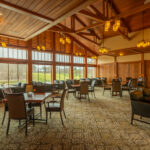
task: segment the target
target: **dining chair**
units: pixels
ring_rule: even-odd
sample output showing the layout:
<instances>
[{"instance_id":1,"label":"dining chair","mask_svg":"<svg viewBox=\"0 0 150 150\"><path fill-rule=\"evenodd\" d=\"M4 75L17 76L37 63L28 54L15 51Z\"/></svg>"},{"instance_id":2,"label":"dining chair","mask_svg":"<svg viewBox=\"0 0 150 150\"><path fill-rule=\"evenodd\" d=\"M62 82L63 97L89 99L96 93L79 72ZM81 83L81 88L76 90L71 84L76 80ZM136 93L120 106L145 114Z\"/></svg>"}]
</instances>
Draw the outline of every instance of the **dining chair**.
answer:
<instances>
[{"instance_id":1,"label":"dining chair","mask_svg":"<svg viewBox=\"0 0 150 150\"><path fill-rule=\"evenodd\" d=\"M89 92L94 95L95 99L96 98L95 93L95 88L96 80L92 80L91 86L89 87L88 88L88 92Z\"/></svg>"},{"instance_id":2,"label":"dining chair","mask_svg":"<svg viewBox=\"0 0 150 150\"><path fill-rule=\"evenodd\" d=\"M109 90L111 95L111 86L112 85L107 85L106 82L106 80L102 80L103 92L103 94L104 96L104 92L107 90Z\"/></svg>"},{"instance_id":3,"label":"dining chair","mask_svg":"<svg viewBox=\"0 0 150 150\"><path fill-rule=\"evenodd\" d=\"M80 83L80 89L78 93L80 96L80 101L82 97L82 95L85 95L85 97L88 96L89 103L90 101L88 88L88 82L86 81L84 81Z\"/></svg>"},{"instance_id":4,"label":"dining chair","mask_svg":"<svg viewBox=\"0 0 150 150\"><path fill-rule=\"evenodd\" d=\"M116 96L118 92L121 98L122 94L121 82L120 79L113 79L112 82L112 88L111 89L112 95L113 97L115 92L116 94Z\"/></svg>"},{"instance_id":5,"label":"dining chair","mask_svg":"<svg viewBox=\"0 0 150 150\"><path fill-rule=\"evenodd\" d=\"M66 82L67 88L67 96L66 94L67 100L69 98L69 94L72 93L74 96L75 98L76 94L76 89L72 88L71 84L72 86L71 80L67 80Z\"/></svg>"},{"instance_id":6,"label":"dining chair","mask_svg":"<svg viewBox=\"0 0 150 150\"><path fill-rule=\"evenodd\" d=\"M8 113L9 111L8 123L6 133L8 135L10 125L10 121L13 120L25 120L26 128L25 133L27 136L27 131L29 118L27 117L32 117L33 121L33 126L34 124L34 108L26 108L24 97L25 96L21 93L22 94L18 93L16 94L5 94L5 96L8 102L8 109L9 107Z\"/></svg>"},{"instance_id":7,"label":"dining chair","mask_svg":"<svg viewBox=\"0 0 150 150\"><path fill-rule=\"evenodd\" d=\"M12 92L11 88L4 88L6 89L2 89L2 93L5 100L6 99L5 94L12 94ZM3 125L5 120L6 112L8 112L8 105L7 101L4 105L4 112L2 121L2 125Z\"/></svg>"},{"instance_id":8,"label":"dining chair","mask_svg":"<svg viewBox=\"0 0 150 150\"><path fill-rule=\"evenodd\" d=\"M55 101L54 99L51 101L49 101L45 100L45 104L46 116L46 123L47 125L48 116L48 112L50 112L50 119L51 117L51 113L54 112L60 112L60 116L63 127L64 125L62 114L62 110L66 119L66 117L64 109L64 101L66 93L66 91L68 90L64 89L62 94L61 97L57 97L55 98L60 98L60 101Z\"/></svg>"}]
</instances>

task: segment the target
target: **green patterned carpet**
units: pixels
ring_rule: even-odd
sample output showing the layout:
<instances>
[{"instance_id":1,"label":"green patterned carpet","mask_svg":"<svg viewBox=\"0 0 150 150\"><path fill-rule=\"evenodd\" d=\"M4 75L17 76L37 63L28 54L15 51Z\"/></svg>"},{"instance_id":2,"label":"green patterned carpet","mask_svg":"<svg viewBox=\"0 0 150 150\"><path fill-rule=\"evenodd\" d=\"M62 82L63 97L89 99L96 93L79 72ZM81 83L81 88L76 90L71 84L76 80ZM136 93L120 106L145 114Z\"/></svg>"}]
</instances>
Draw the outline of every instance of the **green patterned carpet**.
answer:
<instances>
[{"instance_id":1,"label":"green patterned carpet","mask_svg":"<svg viewBox=\"0 0 150 150\"><path fill-rule=\"evenodd\" d=\"M96 90L96 99L90 95L91 101L90 103L84 99L81 101L75 98L70 95L69 100L65 99L65 110L67 119L64 118L65 127L62 126L60 119L59 113L52 113L52 119L48 119L48 126L44 123L36 123L34 127L30 123L28 129L28 136L25 136L25 128L18 128L18 121L11 121L10 127L10 131L8 136L5 135L7 123L7 117L3 126L1 124L0 133L0 150L150 150L150 125L138 122L135 121L133 127L130 123L130 117L131 111L129 97L127 92L124 92L122 99L118 96L111 97L109 92L106 92L104 96L102 96L102 89L98 88ZM0 120L2 119L3 113L3 106L4 105L0 104ZM45 117L45 111L43 105L43 117ZM150 120L146 119L149 122ZM38 109L35 110L38 111Z\"/></svg>"}]
</instances>

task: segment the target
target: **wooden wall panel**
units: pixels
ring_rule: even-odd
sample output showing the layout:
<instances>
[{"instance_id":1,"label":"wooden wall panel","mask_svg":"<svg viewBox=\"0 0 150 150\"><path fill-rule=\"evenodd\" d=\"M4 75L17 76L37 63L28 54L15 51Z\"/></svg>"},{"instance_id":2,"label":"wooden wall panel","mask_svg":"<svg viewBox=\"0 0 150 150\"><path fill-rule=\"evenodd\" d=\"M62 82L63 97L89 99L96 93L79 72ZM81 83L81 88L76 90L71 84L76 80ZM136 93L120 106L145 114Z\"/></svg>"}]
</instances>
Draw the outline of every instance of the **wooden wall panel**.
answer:
<instances>
[{"instance_id":1,"label":"wooden wall panel","mask_svg":"<svg viewBox=\"0 0 150 150\"><path fill-rule=\"evenodd\" d=\"M118 76L122 78L123 81L126 81L126 77L138 78L140 76L141 72L141 63L139 62L128 62L124 63L118 63Z\"/></svg>"},{"instance_id":2,"label":"wooden wall panel","mask_svg":"<svg viewBox=\"0 0 150 150\"><path fill-rule=\"evenodd\" d=\"M146 85L149 89L150 87L150 59L149 61L145 61L145 72L146 82L147 80Z\"/></svg>"},{"instance_id":3,"label":"wooden wall panel","mask_svg":"<svg viewBox=\"0 0 150 150\"><path fill-rule=\"evenodd\" d=\"M114 77L114 63L110 63L108 64L104 64L100 65L100 69L99 67L100 71L99 69L100 77L106 77L108 82L111 82Z\"/></svg>"}]
</instances>

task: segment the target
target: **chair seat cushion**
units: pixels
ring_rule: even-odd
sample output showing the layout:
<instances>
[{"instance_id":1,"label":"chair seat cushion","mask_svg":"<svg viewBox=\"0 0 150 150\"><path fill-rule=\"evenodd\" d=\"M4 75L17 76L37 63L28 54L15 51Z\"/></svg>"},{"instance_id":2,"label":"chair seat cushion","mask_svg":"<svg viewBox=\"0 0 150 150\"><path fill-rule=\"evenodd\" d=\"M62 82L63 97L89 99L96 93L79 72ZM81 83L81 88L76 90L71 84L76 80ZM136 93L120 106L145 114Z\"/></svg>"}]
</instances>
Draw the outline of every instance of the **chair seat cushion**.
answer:
<instances>
[{"instance_id":1,"label":"chair seat cushion","mask_svg":"<svg viewBox=\"0 0 150 150\"><path fill-rule=\"evenodd\" d=\"M132 92L130 96L131 96L131 100L134 100L139 101L144 100L143 94L142 91L136 91Z\"/></svg>"},{"instance_id":2,"label":"chair seat cushion","mask_svg":"<svg viewBox=\"0 0 150 150\"><path fill-rule=\"evenodd\" d=\"M68 89L68 91L69 93L77 91L74 89Z\"/></svg>"},{"instance_id":3,"label":"chair seat cushion","mask_svg":"<svg viewBox=\"0 0 150 150\"><path fill-rule=\"evenodd\" d=\"M144 96L150 97L150 89L144 88L143 92Z\"/></svg>"},{"instance_id":4,"label":"chair seat cushion","mask_svg":"<svg viewBox=\"0 0 150 150\"><path fill-rule=\"evenodd\" d=\"M60 103L53 102L55 103L51 102L47 104L46 109L46 110L53 111L59 111L60 109Z\"/></svg>"}]
</instances>

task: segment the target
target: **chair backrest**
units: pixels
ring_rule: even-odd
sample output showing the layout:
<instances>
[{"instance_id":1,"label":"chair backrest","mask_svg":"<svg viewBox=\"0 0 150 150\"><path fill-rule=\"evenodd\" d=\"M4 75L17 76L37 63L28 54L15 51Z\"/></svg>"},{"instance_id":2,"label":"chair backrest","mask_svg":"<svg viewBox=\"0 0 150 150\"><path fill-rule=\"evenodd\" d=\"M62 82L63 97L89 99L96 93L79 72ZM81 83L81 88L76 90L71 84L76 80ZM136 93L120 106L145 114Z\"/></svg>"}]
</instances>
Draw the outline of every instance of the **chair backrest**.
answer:
<instances>
[{"instance_id":1,"label":"chair backrest","mask_svg":"<svg viewBox=\"0 0 150 150\"><path fill-rule=\"evenodd\" d=\"M44 85L37 85L33 87L34 92L37 93L45 93L46 91L46 86Z\"/></svg>"},{"instance_id":2,"label":"chair backrest","mask_svg":"<svg viewBox=\"0 0 150 150\"><path fill-rule=\"evenodd\" d=\"M26 119L26 110L24 98L23 94L5 94L5 96L8 102L9 112L9 118L12 119Z\"/></svg>"},{"instance_id":3,"label":"chair backrest","mask_svg":"<svg viewBox=\"0 0 150 150\"><path fill-rule=\"evenodd\" d=\"M101 80L103 88L106 84L106 81L105 80Z\"/></svg>"},{"instance_id":4,"label":"chair backrest","mask_svg":"<svg viewBox=\"0 0 150 150\"><path fill-rule=\"evenodd\" d=\"M112 91L115 92L120 92L121 90L121 83L118 79L114 80L116 79L113 79L112 84Z\"/></svg>"},{"instance_id":5,"label":"chair backrest","mask_svg":"<svg viewBox=\"0 0 150 150\"><path fill-rule=\"evenodd\" d=\"M74 80L74 84L80 84L80 80Z\"/></svg>"},{"instance_id":6,"label":"chair backrest","mask_svg":"<svg viewBox=\"0 0 150 150\"><path fill-rule=\"evenodd\" d=\"M131 77L126 77L126 80L127 82L131 80L133 78Z\"/></svg>"},{"instance_id":7,"label":"chair backrest","mask_svg":"<svg viewBox=\"0 0 150 150\"><path fill-rule=\"evenodd\" d=\"M135 78L131 80L130 87L133 88L137 88L138 86L138 82L137 78Z\"/></svg>"},{"instance_id":8,"label":"chair backrest","mask_svg":"<svg viewBox=\"0 0 150 150\"><path fill-rule=\"evenodd\" d=\"M94 91L95 83L96 85L96 80L92 80L91 87Z\"/></svg>"},{"instance_id":9,"label":"chair backrest","mask_svg":"<svg viewBox=\"0 0 150 150\"><path fill-rule=\"evenodd\" d=\"M55 85L56 84L59 84L59 80L54 80Z\"/></svg>"},{"instance_id":10,"label":"chair backrest","mask_svg":"<svg viewBox=\"0 0 150 150\"><path fill-rule=\"evenodd\" d=\"M12 94L13 93L11 89L12 88L4 88L3 90L2 88L2 92L4 99L5 97L5 95L8 94Z\"/></svg>"},{"instance_id":11,"label":"chair backrest","mask_svg":"<svg viewBox=\"0 0 150 150\"><path fill-rule=\"evenodd\" d=\"M64 108L64 101L67 89L64 89L61 97L60 107L62 111Z\"/></svg>"},{"instance_id":12,"label":"chair backrest","mask_svg":"<svg viewBox=\"0 0 150 150\"><path fill-rule=\"evenodd\" d=\"M33 85L27 84L26 87L26 92L32 92L33 90Z\"/></svg>"},{"instance_id":13,"label":"chair backrest","mask_svg":"<svg viewBox=\"0 0 150 150\"><path fill-rule=\"evenodd\" d=\"M88 94L88 82L84 81L82 83L81 81L80 88L80 94Z\"/></svg>"},{"instance_id":14,"label":"chair backrest","mask_svg":"<svg viewBox=\"0 0 150 150\"><path fill-rule=\"evenodd\" d=\"M70 89L72 88L71 84L71 80L67 80L66 83L66 84L69 90Z\"/></svg>"}]
</instances>

